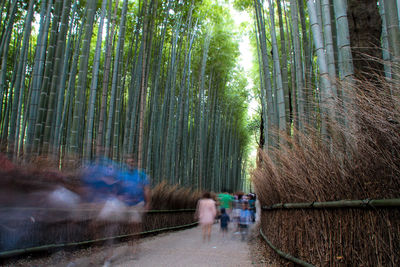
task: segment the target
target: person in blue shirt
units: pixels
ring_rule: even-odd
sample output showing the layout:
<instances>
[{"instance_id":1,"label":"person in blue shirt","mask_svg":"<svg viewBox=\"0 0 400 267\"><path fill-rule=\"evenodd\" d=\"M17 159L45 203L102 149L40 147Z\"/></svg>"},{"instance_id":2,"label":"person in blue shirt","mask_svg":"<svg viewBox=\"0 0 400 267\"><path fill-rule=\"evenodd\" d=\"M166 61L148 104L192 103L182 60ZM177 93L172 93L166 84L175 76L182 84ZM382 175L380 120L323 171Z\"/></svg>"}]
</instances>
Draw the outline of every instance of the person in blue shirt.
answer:
<instances>
[{"instance_id":1,"label":"person in blue shirt","mask_svg":"<svg viewBox=\"0 0 400 267\"><path fill-rule=\"evenodd\" d=\"M151 198L150 187L150 182L147 174L143 171L137 168L135 157L132 155L126 155L125 165L117 177L121 182L121 186L118 195L119 199L126 205L126 222L130 229L130 233L138 233L142 231L142 219L145 212L150 209L150 202ZM132 257L137 257L138 241L132 236L127 244L130 248Z\"/></svg>"},{"instance_id":2,"label":"person in blue shirt","mask_svg":"<svg viewBox=\"0 0 400 267\"><path fill-rule=\"evenodd\" d=\"M123 198L124 202L130 207L140 205L138 206L143 206L144 210L148 210L150 206L151 193L150 192L150 184L148 176L145 172L136 168L136 162L134 157L128 156L126 159L126 169L123 173L122 184L122 190L120 194Z\"/></svg>"},{"instance_id":3,"label":"person in blue shirt","mask_svg":"<svg viewBox=\"0 0 400 267\"><path fill-rule=\"evenodd\" d=\"M82 176L84 200L89 203L102 203L106 201L111 198L115 198L118 193L121 189L121 185L119 181L117 176L118 172L113 162L104 157L97 160L98 162L87 165L83 171Z\"/></svg>"},{"instance_id":4,"label":"person in blue shirt","mask_svg":"<svg viewBox=\"0 0 400 267\"><path fill-rule=\"evenodd\" d=\"M249 211L249 206L247 201L243 201L242 204L242 209L240 212L239 226L241 235L241 240L243 241L247 238L249 225L252 223L252 219L250 209Z\"/></svg>"},{"instance_id":5,"label":"person in blue shirt","mask_svg":"<svg viewBox=\"0 0 400 267\"><path fill-rule=\"evenodd\" d=\"M248 202L249 204L249 209L251 213L252 219L253 224L255 222L256 208L255 204L256 202L256 198L255 194L251 194L251 192L248 196L249 198Z\"/></svg>"},{"instance_id":6,"label":"person in blue shirt","mask_svg":"<svg viewBox=\"0 0 400 267\"><path fill-rule=\"evenodd\" d=\"M135 165L135 160L132 155L128 155L124 164L120 165L105 158L99 160L95 163L88 166L84 171L83 178L87 202L100 206L99 211L96 217L96 221L105 226L102 234L107 237L117 235L119 227L122 225L129 227L131 233L137 233L142 231L142 218L145 211L149 209L150 205L150 185L148 177L143 171L137 169ZM117 258L111 248L110 251L106 253L104 266L108 266ZM135 257L137 248L137 240L131 238L128 244L132 251L131 255Z\"/></svg>"}]
</instances>

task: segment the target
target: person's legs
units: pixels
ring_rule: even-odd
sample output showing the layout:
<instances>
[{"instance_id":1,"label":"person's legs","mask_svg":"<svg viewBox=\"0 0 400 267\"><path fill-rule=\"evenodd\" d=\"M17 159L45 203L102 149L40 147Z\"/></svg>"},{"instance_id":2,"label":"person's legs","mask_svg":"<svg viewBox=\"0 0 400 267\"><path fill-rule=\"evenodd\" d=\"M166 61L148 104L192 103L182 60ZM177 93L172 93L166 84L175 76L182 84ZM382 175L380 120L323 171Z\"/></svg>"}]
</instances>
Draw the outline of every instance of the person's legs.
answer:
<instances>
[{"instance_id":1,"label":"person's legs","mask_svg":"<svg viewBox=\"0 0 400 267\"><path fill-rule=\"evenodd\" d=\"M247 237L248 226L244 224L241 224L240 226L241 236L241 240L244 241L245 241L245 240Z\"/></svg>"},{"instance_id":2,"label":"person's legs","mask_svg":"<svg viewBox=\"0 0 400 267\"><path fill-rule=\"evenodd\" d=\"M134 234L128 243L128 245L132 254L133 255L131 255L133 259L137 259L138 257L139 245L139 235L143 230L143 222L142 224L145 203L142 201L135 205L128 208L127 209L129 215L128 216L128 220L129 233Z\"/></svg>"},{"instance_id":3,"label":"person's legs","mask_svg":"<svg viewBox=\"0 0 400 267\"><path fill-rule=\"evenodd\" d=\"M207 227L208 226L204 224L203 226L202 224L202 231L203 243L206 239Z\"/></svg>"},{"instance_id":4,"label":"person's legs","mask_svg":"<svg viewBox=\"0 0 400 267\"><path fill-rule=\"evenodd\" d=\"M224 239L225 235L228 231L227 227L222 227L221 229L222 231L222 235Z\"/></svg>"},{"instance_id":5,"label":"person's legs","mask_svg":"<svg viewBox=\"0 0 400 267\"><path fill-rule=\"evenodd\" d=\"M208 241L210 241L211 235L212 224L209 224L208 227Z\"/></svg>"}]
</instances>

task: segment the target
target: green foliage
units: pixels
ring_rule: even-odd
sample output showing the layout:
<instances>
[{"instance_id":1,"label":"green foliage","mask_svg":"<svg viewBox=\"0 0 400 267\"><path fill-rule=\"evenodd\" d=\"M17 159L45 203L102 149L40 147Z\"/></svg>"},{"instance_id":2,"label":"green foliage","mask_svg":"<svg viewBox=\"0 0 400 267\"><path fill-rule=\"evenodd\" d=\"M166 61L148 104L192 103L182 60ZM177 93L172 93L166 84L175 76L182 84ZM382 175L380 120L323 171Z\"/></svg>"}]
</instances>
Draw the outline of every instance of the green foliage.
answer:
<instances>
[{"instance_id":1,"label":"green foliage","mask_svg":"<svg viewBox=\"0 0 400 267\"><path fill-rule=\"evenodd\" d=\"M64 1L53 2L53 6L35 5L34 23L30 38L30 47L26 63L23 83L26 87L22 106L27 108L21 112L20 150L14 152L10 146L3 147L16 157L22 152L29 156L31 151L44 154L51 151L61 166L67 166L72 160L94 158L99 151L106 151L112 159L122 160L126 151L137 155L140 141L143 148L143 160L148 172L158 181L165 179L171 182L211 190L220 190L223 186L236 190L241 189L242 170L248 151L250 136L247 126L247 112L249 97L247 90L248 83L242 69L238 68L239 36L244 33L249 25L244 24L237 30L226 3L219 4L212 0L174 1L147 1L147 13L143 13L142 5L145 1L127 1L126 34L117 52L123 1L119 1L115 22L111 18L115 8L115 0L108 3L106 20L103 31L97 84L91 92L92 74L102 1L78 0L75 18L77 23L67 31L68 40L58 41L55 29L58 24L56 12L60 13ZM4 58L7 64L1 71L5 78L4 91L0 92L4 100L1 106L0 136L7 136L11 126L8 120L10 109L6 104L14 100L9 88L14 81L15 60L21 53L21 40L28 1L18 1L18 8L7 53ZM107 29L112 29L112 22L115 26L114 34L111 38L111 69L106 71ZM140 88L144 88L146 106L143 117L139 115ZM60 92L50 91L50 85L59 83L57 76L66 78ZM64 113L55 115L62 128L53 133L55 127L50 114L56 110ZM88 5L96 6L92 25L83 20L88 17ZM43 29L45 47L34 46L43 39L38 40L40 25ZM6 20L9 8L7 4L3 7L1 18ZM67 41L71 42L70 53L56 49L65 48ZM54 51L58 51L58 69L54 68ZM39 99L31 99L30 91L34 85L35 94ZM138 138L140 125L144 126L142 139ZM60 70L65 61L66 74L61 76ZM104 125L114 136L107 136ZM95 148L95 144L107 146L102 149ZM43 10L43 22L37 20ZM6 22L1 22L0 29L5 29ZM40 149L44 141L49 148ZM89 106L90 95L96 96L92 101ZM91 31L93 25L93 34L87 35L86 31ZM4 35L0 35L1 42L6 40ZM105 98L101 95L105 84ZM147 39L142 38L145 28ZM33 80L33 67L37 73ZM103 80L109 72L108 82ZM55 97L63 101L54 103ZM57 135L54 145L52 135ZM112 89L117 89L112 98ZM29 128L29 139L25 128ZM29 114L29 120L22 124ZM93 123L93 130L87 125ZM44 15L48 9L50 16ZM100 116L105 120L100 123ZM78 154L67 154L73 151ZM43 141L45 130L47 135Z\"/></svg>"},{"instance_id":2,"label":"green foliage","mask_svg":"<svg viewBox=\"0 0 400 267\"><path fill-rule=\"evenodd\" d=\"M253 4L254 0L234 0L233 3L234 7L238 10L242 11L249 10L253 8Z\"/></svg>"}]
</instances>

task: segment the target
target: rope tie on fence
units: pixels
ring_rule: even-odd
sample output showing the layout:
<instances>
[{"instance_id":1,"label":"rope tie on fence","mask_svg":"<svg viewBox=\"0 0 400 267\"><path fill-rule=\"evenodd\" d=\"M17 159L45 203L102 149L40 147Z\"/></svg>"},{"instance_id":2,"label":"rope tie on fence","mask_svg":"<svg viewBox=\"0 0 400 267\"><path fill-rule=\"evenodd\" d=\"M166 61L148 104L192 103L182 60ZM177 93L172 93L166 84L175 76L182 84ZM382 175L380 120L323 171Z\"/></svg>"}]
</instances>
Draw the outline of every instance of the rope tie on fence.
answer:
<instances>
[{"instance_id":1,"label":"rope tie on fence","mask_svg":"<svg viewBox=\"0 0 400 267\"><path fill-rule=\"evenodd\" d=\"M362 199L363 205L364 207L371 206L370 201L372 200L368 198L363 200Z\"/></svg>"}]
</instances>

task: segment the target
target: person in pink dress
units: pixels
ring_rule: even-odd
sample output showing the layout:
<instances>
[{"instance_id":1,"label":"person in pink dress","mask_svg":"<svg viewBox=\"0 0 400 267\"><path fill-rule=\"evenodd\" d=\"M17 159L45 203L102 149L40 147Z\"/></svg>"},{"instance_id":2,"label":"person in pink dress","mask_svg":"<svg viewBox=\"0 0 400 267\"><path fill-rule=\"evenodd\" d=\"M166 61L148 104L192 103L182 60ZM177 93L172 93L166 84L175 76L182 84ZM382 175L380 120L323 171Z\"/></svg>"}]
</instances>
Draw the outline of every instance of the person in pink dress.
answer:
<instances>
[{"instance_id":1,"label":"person in pink dress","mask_svg":"<svg viewBox=\"0 0 400 267\"><path fill-rule=\"evenodd\" d=\"M217 211L216 208L216 202L212 199L210 194L209 192L205 192L204 194L203 192L203 197L199 200L197 205L196 216L199 220L199 222L202 228L203 237L203 241L205 241L207 237L210 242L212 225L214 222Z\"/></svg>"}]
</instances>

